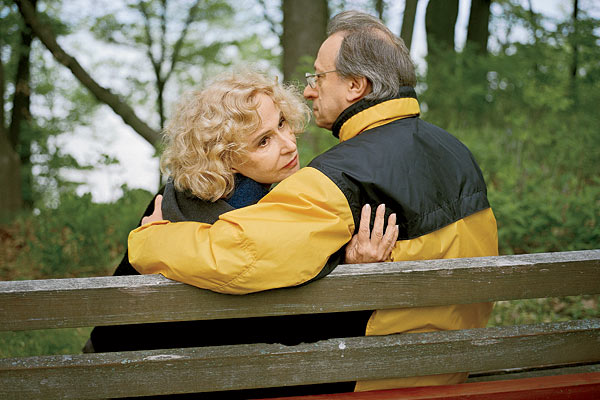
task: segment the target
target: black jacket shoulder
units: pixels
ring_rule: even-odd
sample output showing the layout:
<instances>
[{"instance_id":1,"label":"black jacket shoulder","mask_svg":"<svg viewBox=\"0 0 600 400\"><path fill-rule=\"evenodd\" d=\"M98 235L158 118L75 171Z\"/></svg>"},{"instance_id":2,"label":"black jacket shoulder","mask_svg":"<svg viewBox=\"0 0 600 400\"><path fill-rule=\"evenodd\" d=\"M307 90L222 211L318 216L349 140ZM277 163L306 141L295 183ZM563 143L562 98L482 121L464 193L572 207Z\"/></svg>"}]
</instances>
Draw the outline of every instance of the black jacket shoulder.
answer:
<instances>
[{"instance_id":1,"label":"black jacket shoulder","mask_svg":"<svg viewBox=\"0 0 600 400\"><path fill-rule=\"evenodd\" d=\"M410 239L432 232L489 206L486 187L481 171L468 148L448 132L417 117L408 117L368 130L335 146L312 161L309 166L318 169L336 184L347 198L357 227L361 208L366 203L373 205L386 204L386 216L395 211L400 229L399 240Z\"/></svg>"}]
</instances>

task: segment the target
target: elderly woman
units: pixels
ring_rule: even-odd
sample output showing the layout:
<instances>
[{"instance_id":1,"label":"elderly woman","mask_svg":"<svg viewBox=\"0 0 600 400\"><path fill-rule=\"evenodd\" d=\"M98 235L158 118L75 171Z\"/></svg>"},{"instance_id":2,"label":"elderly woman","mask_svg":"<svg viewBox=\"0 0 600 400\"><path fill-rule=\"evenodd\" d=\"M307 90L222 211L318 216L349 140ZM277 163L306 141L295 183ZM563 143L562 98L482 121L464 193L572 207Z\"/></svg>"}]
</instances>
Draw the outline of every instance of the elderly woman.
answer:
<instances>
[{"instance_id":1,"label":"elderly woman","mask_svg":"<svg viewBox=\"0 0 600 400\"><path fill-rule=\"evenodd\" d=\"M166 147L161 160L162 171L169 176L168 182L148 207L143 220L163 218L172 221L193 221L213 223L225 212L256 203L266 194L272 184L280 182L298 170L299 164L296 137L304 128L310 117L309 110L295 89L287 87L256 72L238 72L221 76L204 89L192 93L180 103L165 132ZM262 342L291 344L315 341L347 334L349 329L345 322L356 321L356 313L340 313L339 318L312 316L277 317L97 327L92 332L88 350L99 352ZM378 208L371 238L369 229L370 209L365 207L358 236L354 237L346 251L346 262L372 262L385 260L389 255L398 235L394 214L390 217L387 230L383 232L383 207ZM129 262L126 254L114 275L138 274ZM364 312L365 323L371 312Z\"/></svg>"},{"instance_id":2,"label":"elderly woman","mask_svg":"<svg viewBox=\"0 0 600 400\"><path fill-rule=\"evenodd\" d=\"M308 108L293 88L287 88L257 73L247 72L222 76L204 90L194 92L181 102L165 133L166 147L161 160L161 170L170 177L165 189L163 207L164 218L173 221L191 220L212 223L224 212L255 203L266 194L273 183L277 183L300 169L295 137L303 130L310 116Z\"/></svg>"}]
</instances>

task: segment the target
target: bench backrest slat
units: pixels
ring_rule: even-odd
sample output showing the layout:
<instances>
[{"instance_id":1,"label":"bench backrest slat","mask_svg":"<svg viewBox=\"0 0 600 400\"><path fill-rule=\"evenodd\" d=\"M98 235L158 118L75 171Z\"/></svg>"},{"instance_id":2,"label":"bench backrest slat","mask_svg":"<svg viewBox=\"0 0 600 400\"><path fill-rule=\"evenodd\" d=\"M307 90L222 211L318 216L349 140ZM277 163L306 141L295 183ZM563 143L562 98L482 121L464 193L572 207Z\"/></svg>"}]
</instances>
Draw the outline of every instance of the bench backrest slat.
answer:
<instances>
[{"instance_id":1,"label":"bench backrest slat","mask_svg":"<svg viewBox=\"0 0 600 400\"><path fill-rule=\"evenodd\" d=\"M232 318L411 307L600 293L600 250L462 259L436 260L342 266L325 278L306 286L276 290L242 296L222 295L168 280L160 276L132 276L0 282L0 331L90 326L171 321Z\"/></svg>"},{"instance_id":2,"label":"bench backrest slat","mask_svg":"<svg viewBox=\"0 0 600 400\"><path fill-rule=\"evenodd\" d=\"M0 398L33 395L44 398L54 397L103 398L119 393L124 396L192 392L301 384L432 374L463 371L467 368L474 372L497 367L521 367L600 360L600 320L545 324L414 334L335 339L290 347L273 344L262 344L84 355L36 357L0 360Z\"/></svg>"}]
</instances>

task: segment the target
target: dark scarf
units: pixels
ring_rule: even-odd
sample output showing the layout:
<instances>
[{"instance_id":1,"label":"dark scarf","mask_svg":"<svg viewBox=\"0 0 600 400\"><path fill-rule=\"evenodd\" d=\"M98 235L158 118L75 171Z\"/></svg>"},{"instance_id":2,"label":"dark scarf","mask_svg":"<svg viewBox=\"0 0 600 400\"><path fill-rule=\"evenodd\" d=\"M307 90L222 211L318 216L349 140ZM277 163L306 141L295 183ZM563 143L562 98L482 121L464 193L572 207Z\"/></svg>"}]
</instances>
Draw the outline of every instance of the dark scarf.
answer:
<instances>
[{"instance_id":1,"label":"dark scarf","mask_svg":"<svg viewBox=\"0 0 600 400\"><path fill-rule=\"evenodd\" d=\"M235 174L235 189L232 195L225 200L221 199L214 202L205 201L200 199L188 192L181 192L175 189L172 179L169 178L164 190L162 206L163 218L172 222L192 221L208 223L214 223L221 214L232 210L254 204L268 193L269 186L257 182L240 174Z\"/></svg>"},{"instance_id":2,"label":"dark scarf","mask_svg":"<svg viewBox=\"0 0 600 400\"><path fill-rule=\"evenodd\" d=\"M262 184L255 181L241 174L235 174L235 189L233 194L225 201L234 208L239 208L251 205L256 203L269 192L270 185Z\"/></svg>"}]
</instances>

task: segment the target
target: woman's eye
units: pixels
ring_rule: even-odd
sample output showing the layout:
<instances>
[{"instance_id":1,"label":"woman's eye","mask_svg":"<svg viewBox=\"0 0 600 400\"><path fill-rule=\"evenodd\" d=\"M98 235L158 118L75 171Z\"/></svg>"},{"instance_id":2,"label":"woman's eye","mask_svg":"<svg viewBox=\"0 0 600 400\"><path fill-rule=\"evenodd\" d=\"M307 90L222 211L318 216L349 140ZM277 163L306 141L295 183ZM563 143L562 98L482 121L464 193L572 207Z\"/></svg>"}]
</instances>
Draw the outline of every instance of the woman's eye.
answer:
<instances>
[{"instance_id":1,"label":"woman's eye","mask_svg":"<svg viewBox=\"0 0 600 400\"><path fill-rule=\"evenodd\" d=\"M270 137L266 136L264 137L260 140L258 144L260 146L258 147L263 147L267 145L269 140L269 138Z\"/></svg>"}]
</instances>

